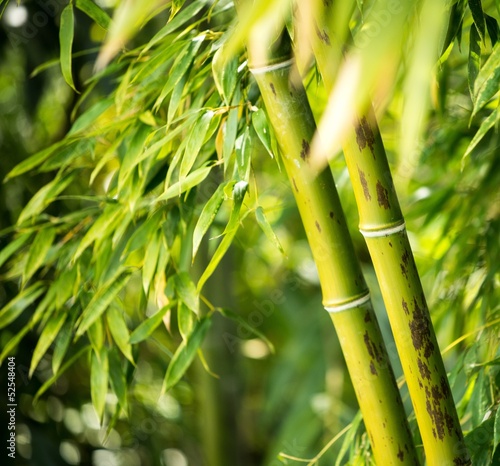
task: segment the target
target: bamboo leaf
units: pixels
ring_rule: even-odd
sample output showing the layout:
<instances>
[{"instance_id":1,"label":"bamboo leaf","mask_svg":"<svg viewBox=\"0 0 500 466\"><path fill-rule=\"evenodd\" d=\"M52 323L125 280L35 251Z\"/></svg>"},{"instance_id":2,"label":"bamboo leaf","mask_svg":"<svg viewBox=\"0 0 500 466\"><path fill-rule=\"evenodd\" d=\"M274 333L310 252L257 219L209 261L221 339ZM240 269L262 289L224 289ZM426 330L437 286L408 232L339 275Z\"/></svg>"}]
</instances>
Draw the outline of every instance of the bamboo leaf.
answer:
<instances>
[{"instance_id":1,"label":"bamboo leaf","mask_svg":"<svg viewBox=\"0 0 500 466\"><path fill-rule=\"evenodd\" d=\"M468 81L470 93L474 100L474 84L480 69L481 53L480 37L476 27L473 23L470 29L470 42L469 46L468 69Z\"/></svg>"},{"instance_id":2,"label":"bamboo leaf","mask_svg":"<svg viewBox=\"0 0 500 466\"><path fill-rule=\"evenodd\" d=\"M180 300L185 303L188 308L196 314L199 314L199 298L198 293L194 284L191 278L187 272L179 272L174 276L174 280L176 292L179 299Z\"/></svg>"},{"instance_id":3,"label":"bamboo leaf","mask_svg":"<svg viewBox=\"0 0 500 466\"><path fill-rule=\"evenodd\" d=\"M61 177L57 176L55 179L44 186L31 198L22 211L17 221L18 225L35 216L42 212L55 198L61 192L75 179L76 175L75 173Z\"/></svg>"},{"instance_id":4,"label":"bamboo leaf","mask_svg":"<svg viewBox=\"0 0 500 466\"><path fill-rule=\"evenodd\" d=\"M99 353L93 351L91 357L91 376L90 380L91 388L91 395L92 403L95 409L100 422L102 423L104 413L106 397L108 389L108 376L109 368L107 350L104 345Z\"/></svg>"},{"instance_id":5,"label":"bamboo leaf","mask_svg":"<svg viewBox=\"0 0 500 466\"><path fill-rule=\"evenodd\" d=\"M225 197L224 190L228 183L224 183L220 184L214 193L204 206L194 230L193 237L193 260L199 248L202 239L213 222Z\"/></svg>"},{"instance_id":6,"label":"bamboo leaf","mask_svg":"<svg viewBox=\"0 0 500 466\"><path fill-rule=\"evenodd\" d=\"M267 237L277 248L283 255L285 255L284 251L280 242L278 238L267 219L262 208L260 206L255 210L256 219L259 225Z\"/></svg>"},{"instance_id":7,"label":"bamboo leaf","mask_svg":"<svg viewBox=\"0 0 500 466\"><path fill-rule=\"evenodd\" d=\"M162 308L157 312L153 315L144 321L134 330L130 336L129 341L132 345L140 342L144 340L151 335L154 331L161 323L164 317L168 310L176 303L172 301Z\"/></svg>"},{"instance_id":8,"label":"bamboo leaf","mask_svg":"<svg viewBox=\"0 0 500 466\"><path fill-rule=\"evenodd\" d=\"M91 0L76 0L75 5L79 9L88 15L92 19L101 27L106 30L108 29L111 19L106 12Z\"/></svg>"},{"instance_id":9,"label":"bamboo leaf","mask_svg":"<svg viewBox=\"0 0 500 466\"><path fill-rule=\"evenodd\" d=\"M466 159L483 138L492 127L494 126L498 116L500 113L499 107L497 107L481 124L479 129L474 136L466 150L462 158L462 171L465 164Z\"/></svg>"},{"instance_id":10,"label":"bamboo leaf","mask_svg":"<svg viewBox=\"0 0 500 466\"><path fill-rule=\"evenodd\" d=\"M60 44L60 54L61 70L66 83L77 93L73 80L72 71L72 48L74 33L74 16L72 3L69 3L64 9L61 14L60 23L60 30L59 34Z\"/></svg>"},{"instance_id":11,"label":"bamboo leaf","mask_svg":"<svg viewBox=\"0 0 500 466\"><path fill-rule=\"evenodd\" d=\"M127 283L131 275L130 271L127 270L120 273L117 278L112 279L108 283L98 290L82 313L76 335L77 338L84 334L87 330L102 314L109 306Z\"/></svg>"},{"instance_id":12,"label":"bamboo leaf","mask_svg":"<svg viewBox=\"0 0 500 466\"><path fill-rule=\"evenodd\" d=\"M228 60L225 60L224 48L224 44L215 52L212 63L212 75L218 91L222 98L223 98L226 105L230 105L238 79L238 57L233 57Z\"/></svg>"},{"instance_id":13,"label":"bamboo leaf","mask_svg":"<svg viewBox=\"0 0 500 466\"><path fill-rule=\"evenodd\" d=\"M8 243L7 246L0 251L0 267L15 253L30 239L32 233L26 233L28 234L23 234L19 236L13 241Z\"/></svg>"},{"instance_id":14,"label":"bamboo leaf","mask_svg":"<svg viewBox=\"0 0 500 466\"><path fill-rule=\"evenodd\" d=\"M38 282L23 290L0 310L0 329L4 328L12 322L31 304L47 289L41 282Z\"/></svg>"},{"instance_id":15,"label":"bamboo leaf","mask_svg":"<svg viewBox=\"0 0 500 466\"><path fill-rule=\"evenodd\" d=\"M475 82L474 91L475 98L474 107L472 115L474 116L498 91L500 87L500 42L497 42L490 56L479 72Z\"/></svg>"},{"instance_id":16,"label":"bamboo leaf","mask_svg":"<svg viewBox=\"0 0 500 466\"><path fill-rule=\"evenodd\" d=\"M52 358L52 370L54 374L57 374L58 372L71 341L73 334L73 327L76 320L77 314L74 312L71 317L71 320L65 323L57 338Z\"/></svg>"},{"instance_id":17,"label":"bamboo leaf","mask_svg":"<svg viewBox=\"0 0 500 466\"><path fill-rule=\"evenodd\" d=\"M495 418L494 429L494 435L493 444L497 446L496 447L497 451L500 447L500 409L497 407Z\"/></svg>"},{"instance_id":18,"label":"bamboo leaf","mask_svg":"<svg viewBox=\"0 0 500 466\"><path fill-rule=\"evenodd\" d=\"M67 317L67 312L59 312L56 316L49 319L40 336L32 357L29 373L30 378L44 355L59 333Z\"/></svg>"},{"instance_id":19,"label":"bamboo leaf","mask_svg":"<svg viewBox=\"0 0 500 466\"><path fill-rule=\"evenodd\" d=\"M234 108L229 111L227 119L225 124L224 131L223 145L222 156L224 163L224 172L227 172L234 147L237 135L238 127L238 108ZM233 105L239 95L238 90L233 101Z\"/></svg>"},{"instance_id":20,"label":"bamboo leaf","mask_svg":"<svg viewBox=\"0 0 500 466\"><path fill-rule=\"evenodd\" d=\"M465 2L461 1L457 1L451 6L450 11L450 17L447 30L446 36L444 41L442 50L441 55L443 55L456 37L460 43L460 37L459 37L462 25L465 9Z\"/></svg>"},{"instance_id":21,"label":"bamboo leaf","mask_svg":"<svg viewBox=\"0 0 500 466\"><path fill-rule=\"evenodd\" d=\"M188 138L183 158L182 159L180 169L180 177L181 179L187 176L194 164L204 142L211 122L214 115L213 111L209 110L201 116L195 125Z\"/></svg>"},{"instance_id":22,"label":"bamboo leaf","mask_svg":"<svg viewBox=\"0 0 500 466\"><path fill-rule=\"evenodd\" d=\"M84 113L76 119L72 126L71 130L69 131L68 136L75 136L79 134L79 133L83 135L84 131L95 126L99 118L112 106L114 102L113 98L109 98L100 100Z\"/></svg>"},{"instance_id":23,"label":"bamboo leaf","mask_svg":"<svg viewBox=\"0 0 500 466\"><path fill-rule=\"evenodd\" d=\"M64 373L84 354L92 348L90 346L86 346L81 349L68 360L61 368L58 373L55 374L42 385L36 394L32 403L36 404L38 400Z\"/></svg>"},{"instance_id":24,"label":"bamboo leaf","mask_svg":"<svg viewBox=\"0 0 500 466\"><path fill-rule=\"evenodd\" d=\"M164 381L162 391L164 393L169 390L182 378L195 356L202 343L206 333L212 321L206 317L197 322L192 332L187 339L180 344L173 357L168 367Z\"/></svg>"},{"instance_id":25,"label":"bamboo leaf","mask_svg":"<svg viewBox=\"0 0 500 466\"><path fill-rule=\"evenodd\" d=\"M110 332L119 349L128 360L134 365L134 360L132 354L130 342L130 334L124 318L123 311L114 306L110 306L106 314L107 321Z\"/></svg>"},{"instance_id":26,"label":"bamboo leaf","mask_svg":"<svg viewBox=\"0 0 500 466\"><path fill-rule=\"evenodd\" d=\"M127 385L122 362L116 349L115 348L111 348L108 355L109 357L109 375L112 387L118 399L118 401L122 408L126 411L127 409Z\"/></svg>"},{"instance_id":27,"label":"bamboo leaf","mask_svg":"<svg viewBox=\"0 0 500 466\"><path fill-rule=\"evenodd\" d=\"M152 281L157 265L158 260L162 244L162 239L160 233L155 233L149 238L149 243L146 247L142 272L142 281L144 292L148 294L151 281Z\"/></svg>"},{"instance_id":28,"label":"bamboo leaf","mask_svg":"<svg viewBox=\"0 0 500 466\"><path fill-rule=\"evenodd\" d=\"M485 19L481 2L481 0L468 0L469 7L471 11L474 22L477 28L479 35L484 42L485 36Z\"/></svg>"},{"instance_id":29,"label":"bamboo leaf","mask_svg":"<svg viewBox=\"0 0 500 466\"><path fill-rule=\"evenodd\" d=\"M486 26L487 26L488 33L490 37L491 42L493 46L498 42L499 34L500 33L498 21L493 17L488 15L485 13Z\"/></svg>"},{"instance_id":30,"label":"bamboo leaf","mask_svg":"<svg viewBox=\"0 0 500 466\"><path fill-rule=\"evenodd\" d=\"M184 75L175 86L172 92L168 108L167 119L167 127L170 127L171 124L179 107L187 80L186 74Z\"/></svg>"},{"instance_id":31,"label":"bamboo leaf","mask_svg":"<svg viewBox=\"0 0 500 466\"><path fill-rule=\"evenodd\" d=\"M170 19L173 19L174 17L182 7L184 5L185 1L186 0L172 0L172 3L170 15Z\"/></svg>"},{"instance_id":32,"label":"bamboo leaf","mask_svg":"<svg viewBox=\"0 0 500 466\"><path fill-rule=\"evenodd\" d=\"M224 231L224 235L222 240L210 261L210 262L200 278L197 286L197 290L200 291L209 277L210 277L219 263L229 247L237 231L239 222L239 215L244 197L248 188L248 183L244 181L240 181L233 187L233 194L234 202L233 207L229 221Z\"/></svg>"},{"instance_id":33,"label":"bamboo leaf","mask_svg":"<svg viewBox=\"0 0 500 466\"><path fill-rule=\"evenodd\" d=\"M87 336L91 344L94 351L99 353L104 344L105 337L102 319L98 318L87 330Z\"/></svg>"},{"instance_id":34,"label":"bamboo leaf","mask_svg":"<svg viewBox=\"0 0 500 466\"><path fill-rule=\"evenodd\" d=\"M173 184L167 188L163 194L156 198L156 202L162 201L166 201L179 196L183 193L191 189L201 183L209 174L213 167L209 166L210 167L201 167L192 172L183 179Z\"/></svg>"},{"instance_id":35,"label":"bamboo leaf","mask_svg":"<svg viewBox=\"0 0 500 466\"><path fill-rule=\"evenodd\" d=\"M274 346L270 340L261 332L251 325L244 319L238 314L228 309L221 308L216 309L223 315L228 318L233 320L253 334L265 342L269 348L270 352L274 354L275 350Z\"/></svg>"},{"instance_id":36,"label":"bamboo leaf","mask_svg":"<svg viewBox=\"0 0 500 466\"><path fill-rule=\"evenodd\" d=\"M194 320L194 315L191 309L183 302L178 302L178 310L177 315L178 325L179 331L183 339L183 340L187 340L188 336L192 332L195 319Z\"/></svg>"},{"instance_id":37,"label":"bamboo leaf","mask_svg":"<svg viewBox=\"0 0 500 466\"><path fill-rule=\"evenodd\" d=\"M271 147L271 140L269 126L265 112L261 109L256 110L258 111L252 113L252 124L255 131L260 140L271 157L273 157L273 153Z\"/></svg>"},{"instance_id":38,"label":"bamboo leaf","mask_svg":"<svg viewBox=\"0 0 500 466\"><path fill-rule=\"evenodd\" d=\"M47 228L44 228L39 231L35 237L30 249L23 273L23 283L26 283L43 264L55 238L56 234L55 228L51 227Z\"/></svg>"},{"instance_id":39,"label":"bamboo leaf","mask_svg":"<svg viewBox=\"0 0 500 466\"><path fill-rule=\"evenodd\" d=\"M251 159L252 149L252 142L250 132L250 128L247 126L244 133L236 142L236 156L238 172L239 179L248 182L250 174Z\"/></svg>"},{"instance_id":40,"label":"bamboo leaf","mask_svg":"<svg viewBox=\"0 0 500 466\"><path fill-rule=\"evenodd\" d=\"M30 331L31 328L30 325L25 325L15 336L9 339L2 349L0 356L0 366L4 360L7 356L12 355L12 353L17 347L26 334Z\"/></svg>"},{"instance_id":41,"label":"bamboo leaf","mask_svg":"<svg viewBox=\"0 0 500 466\"><path fill-rule=\"evenodd\" d=\"M139 124L132 138L126 145L126 152L121 165L119 175L118 188L121 192L123 185L129 176L132 170L136 167L140 160L139 156L145 148L145 144L148 137L151 133L151 127L144 124Z\"/></svg>"}]
</instances>

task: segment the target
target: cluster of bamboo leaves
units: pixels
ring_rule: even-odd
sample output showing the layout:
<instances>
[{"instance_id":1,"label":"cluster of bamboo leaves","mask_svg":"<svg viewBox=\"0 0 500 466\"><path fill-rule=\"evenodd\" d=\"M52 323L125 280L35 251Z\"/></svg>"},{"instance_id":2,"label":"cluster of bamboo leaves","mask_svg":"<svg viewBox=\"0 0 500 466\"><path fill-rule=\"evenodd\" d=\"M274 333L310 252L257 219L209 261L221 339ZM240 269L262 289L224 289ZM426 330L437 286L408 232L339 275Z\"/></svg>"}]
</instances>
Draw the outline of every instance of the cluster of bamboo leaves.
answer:
<instances>
[{"instance_id":1,"label":"cluster of bamboo leaves","mask_svg":"<svg viewBox=\"0 0 500 466\"><path fill-rule=\"evenodd\" d=\"M116 393L120 409L126 410L130 368L137 362L137 346L162 326L181 335L165 375L163 391L177 384L197 354L205 362L200 347L216 312L245 323L238 315L207 301L202 289L232 243L241 222L248 216L254 218L272 244L283 250L259 202L258 184L252 168L261 157L274 157L279 164L279 153L241 49L248 33L261 14L276 9L278 21L286 21L297 45L301 26L293 26L289 1L257 1L251 13L237 26L232 1L152 2L146 8L138 2L121 1L112 17L91 0L77 0L65 6L60 19L60 69L67 84L81 94L78 113L70 131L60 141L26 159L8 174L7 180L29 173L48 173L54 176L24 207L15 225L3 232L11 240L0 253L3 278L19 285L19 293L0 310L0 330L9 326L23 314L29 314L29 322L1 350L0 361L11 354L31 330L40 333L30 366L31 375L49 351L53 375L36 394L40 397L78 358L87 357L91 368L91 398L100 418L105 414L108 389ZM447 29L438 65L439 78L435 108L429 122L443 120L448 124L431 127L433 143L424 149L421 164L449 163L460 182L443 186L430 169L426 181L434 195L431 208L416 196L414 216L422 221L422 227L439 231L443 238L437 242L435 271L461 254L467 254L468 275L440 277L436 292L438 328L454 323L453 335L463 335L469 346L457 358L452 384L466 374L470 387L458 407L469 431L468 442L475 460L485 462L499 457L500 419L498 408L498 342L493 333L500 313L494 290L498 285L498 151L500 60L499 31L494 2L457 0L450 5ZM75 8L80 10L108 32L97 60L97 70L81 90L76 88L72 73ZM363 97L388 85L382 78L386 57L394 57L394 46L409 34L402 27L373 41L379 59L372 61L373 48L360 56L365 70L372 71L359 90ZM460 128L444 119L447 112L457 112L463 93L450 89L454 70L467 65L468 81L456 85L469 87L472 110L457 115ZM356 8L346 20L356 38L363 33L363 18L373 9L386 7L390 2L351 2ZM192 264L207 237L210 259L199 274L193 273ZM404 120L413 107L411 95L402 120L409 122L414 139L424 131L425 119ZM450 240L450 230L474 227L478 244L470 244L458 234ZM474 434L489 428L488 448L476 444ZM167 21L152 33L147 29L156 17L163 18L168 7ZM408 10L424 11L429 2L409 2ZM467 64L455 50L468 40ZM74 181L85 180L86 192L74 190ZM416 55L421 38L417 33L410 41ZM482 325L489 340L475 341ZM63 201L75 207L71 213L58 208ZM438 216L445 209L452 211L444 224ZM395 83L403 64L391 70ZM407 82L412 83L412 67L408 65ZM472 227L468 222L467 210L473 213ZM488 204L478 196L493 196ZM411 21L418 22L418 13L412 12ZM450 301L458 311L450 313ZM124 50L122 44L137 44ZM465 223L452 224L457 217Z\"/></svg>"}]
</instances>

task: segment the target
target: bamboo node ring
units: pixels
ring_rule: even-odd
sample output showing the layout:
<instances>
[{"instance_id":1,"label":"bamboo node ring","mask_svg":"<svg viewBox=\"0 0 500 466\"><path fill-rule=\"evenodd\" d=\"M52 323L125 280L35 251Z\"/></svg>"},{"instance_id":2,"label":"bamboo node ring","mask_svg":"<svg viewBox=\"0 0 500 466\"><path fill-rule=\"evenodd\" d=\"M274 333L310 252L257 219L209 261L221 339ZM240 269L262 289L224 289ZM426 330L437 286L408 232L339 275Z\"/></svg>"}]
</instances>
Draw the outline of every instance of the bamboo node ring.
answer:
<instances>
[{"instance_id":1,"label":"bamboo node ring","mask_svg":"<svg viewBox=\"0 0 500 466\"><path fill-rule=\"evenodd\" d=\"M370 294L368 291L366 294L352 301L346 303L335 305L329 305L324 307L327 312L331 313L335 313L345 311L354 308L358 307L370 301Z\"/></svg>"},{"instance_id":2,"label":"bamboo node ring","mask_svg":"<svg viewBox=\"0 0 500 466\"><path fill-rule=\"evenodd\" d=\"M249 68L253 75L254 74L263 74L272 71L292 66L294 62L294 58L293 58L280 62L264 66L262 66L254 68L251 67Z\"/></svg>"},{"instance_id":3,"label":"bamboo node ring","mask_svg":"<svg viewBox=\"0 0 500 466\"><path fill-rule=\"evenodd\" d=\"M404 221L402 224L379 230L368 230L358 229L365 238L385 237L405 230L406 226Z\"/></svg>"}]
</instances>

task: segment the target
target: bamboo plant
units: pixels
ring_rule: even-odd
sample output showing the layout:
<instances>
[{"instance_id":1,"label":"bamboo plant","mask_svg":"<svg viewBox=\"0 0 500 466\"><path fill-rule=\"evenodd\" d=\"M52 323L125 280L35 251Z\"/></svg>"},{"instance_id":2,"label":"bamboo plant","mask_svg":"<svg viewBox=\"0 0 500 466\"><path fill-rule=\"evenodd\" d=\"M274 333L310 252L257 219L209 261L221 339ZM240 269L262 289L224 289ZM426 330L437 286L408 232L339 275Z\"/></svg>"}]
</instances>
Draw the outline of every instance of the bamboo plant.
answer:
<instances>
[{"instance_id":1,"label":"bamboo plant","mask_svg":"<svg viewBox=\"0 0 500 466\"><path fill-rule=\"evenodd\" d=\"M368 290L355 253L333 178L329 168L316 174L309 170L308 161L310 144L316 128L314 120L303 85L296 79L298 75L292 56L288 36L284 34L278 47L263 60L255 58L252 47L249 48L249 66L257 82L283 157L283 162L286 169L319 274L325 309L329 312L338 335L371 443L376 463L380 465L412 465L419 464L400 395L376 317L373 310Z\"/></svg>"},{"instance_id":2,"label":"bamboo plant","mask_svg":"<svg viewBox=\"0 0 500 466\"><path fill-rule=\"evenodd\" d=\"M359 228L366 241L380 286L418 423L428 464L433 466L470 464L454 402L423 290L406 231L405 223L393 182L384 146L371 105L367 111L358 115L346 135L342 145L359 212ZM331 71L331 62L337 62L344 44L339 43L328 19L333 12L332 4L321 4L316 20L317 28L329 40L312 40L314 53L327 90L332 90L334 83L334 75Z\"/></svg>"}]
</instances>

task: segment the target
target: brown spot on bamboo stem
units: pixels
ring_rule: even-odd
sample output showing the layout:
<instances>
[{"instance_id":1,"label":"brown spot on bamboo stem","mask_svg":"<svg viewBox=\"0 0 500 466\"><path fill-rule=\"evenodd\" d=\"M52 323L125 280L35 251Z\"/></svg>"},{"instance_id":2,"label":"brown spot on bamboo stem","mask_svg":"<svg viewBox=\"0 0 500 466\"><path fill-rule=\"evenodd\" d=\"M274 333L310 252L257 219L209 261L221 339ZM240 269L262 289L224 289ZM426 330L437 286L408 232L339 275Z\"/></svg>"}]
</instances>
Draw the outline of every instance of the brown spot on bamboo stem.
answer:
<instances>
[{"instance_id":1,"label":"brown spot on bamboo stem","mask_svg":"<svg viewBox=\"0 0 500 466\"><path fill-rule=\"evenodd\" d=\"M371 201L371 193L370 195L368 184L365 175L365 173L361 170L360 170L358 166L358 172L360 180L363 190L364 196L367 201Z\"/></svg>"},{"instance_id":2,"label":"brown spot on bamboo stem","mask_svg":"<svg viewBox=\"0 0 500 466\"><path fill-rule=\"evenodd\" d=\"M275 97L277 96L274 84L272 83L270 83L270 87L272 92Z\"/></svg>"},{"instance_id":3,"label":"brown spot on bamboo stem","mask_svg":"<svg viewBox=\"0 0 500 466\"><path fill-rule=\"evenodd\" d=\"M305 161L309 157L310 147L309 143L305 140L303 138L302 143L302 148L300 153L300 157Z\"/></svg>"},{"instance_id":4,"label":"brown spot on bamboo stem","mask_svg":"<svg viewBox=\"0 0 500 466\"><path fill-rule=\"evenodd\" d=\"M334 217L334 213L335 212L331 211L329 213L330 218L333 219Z\"/></svg>"},{"instance_id":5,"label":"brown spot on bamboo stem","mask_svg":"<svg viewBox=\"0 0 500 466\"><path fill-rule=\"evenodd\" d=\"M417 359L417 363L420 373L420 375L425 379L430 379L431 373L426 363L421 360L421 358L419 358Z\"/></svg>"},{"instance_id":6,"label":"brown spot on bamboo stem","mask_svg":"<svg viewBox=\"0 0 500 466\"><path fill-rule=\"evenodd\" d=\"M399 459L399 460L403 462L404 460L404 452L398 444L398 451L397 456Z\"/></svg>"},{"instance_id":7,"label":"brown spot on bamboo stem","mask_svg":"<svg viewBox=\"0 0 500 466\"><path fill-rule=\"evenodd\" d=\"M391 248L393 247L392 242L390 242L388 243Z\"/></svg>"},{"instance_id":8,"label":"brown spot on bamboo stem","mask_svg":"<svg viewBox=\"0 0 500 466\"><path fill-rule=\"evenodd\" d=\"M360 151L364 150L368 146L374 158L375 158L374 148L375 138L373 132L367 119L363 116L362 118L358 120L357 124L355 125L356 139L357 144Z\"/></svg>"},{"instance_id":9,"label":"brown spot on bamboo stem","mask_svg":"<svg viewBox=\"0 0 500 466\"><path fill-rule=\"evenodd\" d=\"M404 311L406 315L409 315L409 311L408 306L406 302L403 297L402 302L402 306Z\"/></svg>"},{"instance_id":10,"label":"brown spot on bamboo stem","mask_svg":"<svg viewBox=\"0 0 500 466\"><path fill-rule=\"evenodd\" d=\"M364 342L367 349L368 353L373 360L375 357L374 347L373 346L367 330L363 336L364 338Z\"/></svg>"},{"instance_id":11,"label":"brown spot on bamboo stem","mask_svg":"<svg viewBox=\"0 0 500 466\"><path fill-rule=\"evenodd\" d=\"M292 178L292 182L295 190L297 192L299 192L296 182L294 178Z\"/></svg>"},{"instance_id":12,"label":"brown spot on bamboo stem","mask_svg":"<svg viewBox=\"0 0 500 466\"><path fill-rule=\"evenodd\" d=\"M377 191L377 199L379 206L384 208L385 209L389 209L390 205L388 195L388 190L383 186L379 180L378 179L376 187Z\"/></svg>"},{"instance_id":13,"label":"brown spot on bamboo stem","mask_svg":"<svg viewBox=\"0 0 500 466\"><path fill-rule=\"evenodd\" d=\"M319 39L325 44L329 46L331 45L329 36L325 30L321 31L318 27L316 23L315 26L316 33Z\"/></svg>"},{"instance_id":14,"label":"brown spot on bamboo stem","mask_svg":"<svg viewBox=\"0 0 500 466\"><path fill-rule=\"evenodd\" d=\"M378 375L378 374L373 361L371 361L370 364L370 370L373 375Z\"/></svg>"},{"instance_id":15,"label":"brown spot on bamboo stem","mask_svg":"<svg viewBox=\"0 0 500 466\"><path fill-rule=\"evenodd\" d=\"M367 323L372 321L372 319L369 311L367 311L364 317L364 322L366 322Z\"/></svg>"},{"instance_id":16,"label":"brown spot on bamboo stem","mask_svg":"<svg viewBox=\"0 0 500 466\"><path fill-rule=\"evenodd\" d=\"M320 232L321 234L322 229L321 231L321 227L318 221L315 221L315 225L319 233Z\"/></svg>"},{"instance_id":17,"label":"brown spot on bamboo stem","mask_svg":"<svg viewBox=\"0 0 500 466\"><path fill-rule=\"evenodd\" d=\"M425 309L419 306L416 299L414 299L414 305L413 318L409 323L412 340L414 348L418 351L423 349L425 358L428 360L434 350L434 344L433 344L430 324L430 320L426 314Z\"/></svg>"}]
</instances>

